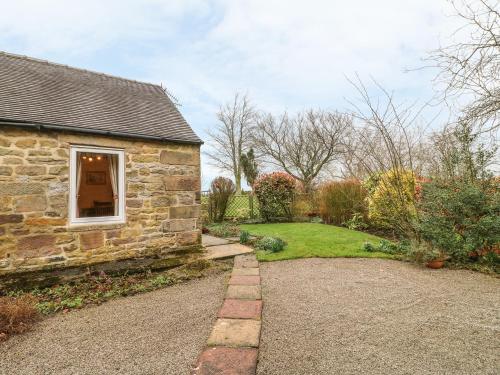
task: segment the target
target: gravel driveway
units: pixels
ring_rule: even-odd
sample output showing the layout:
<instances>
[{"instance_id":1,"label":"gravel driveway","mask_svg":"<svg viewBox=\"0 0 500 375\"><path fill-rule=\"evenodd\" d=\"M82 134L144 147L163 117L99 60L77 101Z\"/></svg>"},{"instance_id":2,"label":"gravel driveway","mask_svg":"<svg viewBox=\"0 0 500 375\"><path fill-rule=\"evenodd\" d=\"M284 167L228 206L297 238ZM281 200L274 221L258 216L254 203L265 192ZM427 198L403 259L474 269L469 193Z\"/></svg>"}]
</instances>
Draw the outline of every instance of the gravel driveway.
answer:
<instances>
[{"instance_id":1,"label":"gravel driveway","mask_svg":"<svg viewBox=\"0 0 500 375\"><path fill-rule=\"evenodd\" d=\"M52 317L41 322L33 331L23 335L15 336L4 343L0 343L0 374L170 374L175 375L188 374L191 366L195 362L207 339L224 295L224 274L192 281L153 292L111 301L102 305Z\"/></svg>"},{"instance_id":2,"label":"gravel driveway","mask_svg":"<svg viewBox=\"0 0 500 375\"><path fill-rule=\"evenodd\" d=\"M468 271L430 270L397 261L370 259L340 259L312 259L262 263L264 311L258 374L316 375L329 374L498 374L500 370L500 279Z\"/></svg>"}]
</instances>

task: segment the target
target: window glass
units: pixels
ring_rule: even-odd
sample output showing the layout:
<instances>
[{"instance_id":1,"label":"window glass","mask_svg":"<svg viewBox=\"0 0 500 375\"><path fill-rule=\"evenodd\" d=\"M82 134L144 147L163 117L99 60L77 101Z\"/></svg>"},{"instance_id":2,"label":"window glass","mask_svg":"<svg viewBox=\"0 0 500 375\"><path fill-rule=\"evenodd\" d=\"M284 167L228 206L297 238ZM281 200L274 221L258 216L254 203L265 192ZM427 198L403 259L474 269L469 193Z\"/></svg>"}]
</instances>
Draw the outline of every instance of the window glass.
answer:
<instances>
[{"instance_id":1,"label":"window glass","mask_svg":"<svg viewBox=\"0 0 500 375\"><path fill-rule=\"evenodd\" d=\"M123 151L114 151L103 149L98 149L79 147L75 147L72 151L72 189L71 203L72 213L71 217L73 222L95 222L101 218L107 218L110 220L116 220L123 217L123 202L124 196L123 191Z\"/></svg>"}]
</instances>

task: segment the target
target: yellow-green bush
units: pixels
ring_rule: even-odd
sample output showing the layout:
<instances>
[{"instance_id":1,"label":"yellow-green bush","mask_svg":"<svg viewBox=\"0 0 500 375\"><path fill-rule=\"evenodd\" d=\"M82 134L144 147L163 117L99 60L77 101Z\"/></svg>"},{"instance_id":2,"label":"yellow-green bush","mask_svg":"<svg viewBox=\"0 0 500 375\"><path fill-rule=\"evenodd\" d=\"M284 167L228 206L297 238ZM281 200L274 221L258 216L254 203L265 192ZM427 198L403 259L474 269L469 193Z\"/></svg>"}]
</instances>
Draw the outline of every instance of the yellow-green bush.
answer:
<instances>
[{"instance_id":1,"label":"yellow-green bush","mask_svg":"<svg viewBox=\"0 0 500 375\"><path fill-rule=\"evenodd\" d=\"M416 178L412 171L404 170L390 170L386 172L373 175L365 182L365 186L368 192L368 213L370 224L383 228L392 229L401 232L406 232L412 228L412 222L416 214L415 201L417 186Z\"/></svg>"}]
</instances>

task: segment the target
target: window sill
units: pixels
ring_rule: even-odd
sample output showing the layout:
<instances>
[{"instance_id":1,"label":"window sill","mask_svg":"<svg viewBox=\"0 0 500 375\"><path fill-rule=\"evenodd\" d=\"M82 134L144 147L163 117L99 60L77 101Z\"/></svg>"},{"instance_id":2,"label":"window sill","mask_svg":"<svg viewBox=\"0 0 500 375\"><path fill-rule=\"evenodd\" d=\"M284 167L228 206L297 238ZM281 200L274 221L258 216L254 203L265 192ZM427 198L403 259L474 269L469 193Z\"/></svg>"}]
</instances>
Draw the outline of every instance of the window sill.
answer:
<instances>
[{"instance_id":1,"label":"window sill","mask_svg":"<svg viewBox=\"0 0 500 375\"><path fill-rule=\"evenodd\" d=\"M126 226L126 221L116 221L114 222L98 222L76 223L71 223L68 227L68 231L72 232L85 231L93 230L112 229L117 229L122 228Z\"/></svg>"}]
</instances>

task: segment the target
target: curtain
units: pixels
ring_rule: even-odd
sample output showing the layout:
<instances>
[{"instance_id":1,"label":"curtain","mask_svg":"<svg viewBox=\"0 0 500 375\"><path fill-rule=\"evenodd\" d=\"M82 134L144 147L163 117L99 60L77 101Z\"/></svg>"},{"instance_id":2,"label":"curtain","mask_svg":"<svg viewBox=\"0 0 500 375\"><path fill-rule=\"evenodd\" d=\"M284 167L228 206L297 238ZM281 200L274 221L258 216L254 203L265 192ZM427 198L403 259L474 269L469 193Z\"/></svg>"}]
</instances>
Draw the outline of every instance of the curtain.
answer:
<instances>
[{"instance_id":1,"label":"curtain","mask_svg":"<svg viewBox=\"0 0 500 375\"><path fill-rule=\"evenodd\" d=\"M76 171L76 194L77 208L76 217L80 217L79 201L81 180L82 180L82 166L81 157L80 153L77 153L78 155L76 159L76 166L77 170Z\"/></svg>"},{"instance_id":2,"label":"curtain","mask_svg":"<svg viewBox=\"0 0 500 375\"><path fill-rule=\"evenodd\" d=\"M118 216L118 208L119 210L118 203L118 159L117 155L108 155L110 175L110 180L112 188L113 193L114 215L114 216Z\"/></svg>"}]
</instances>

